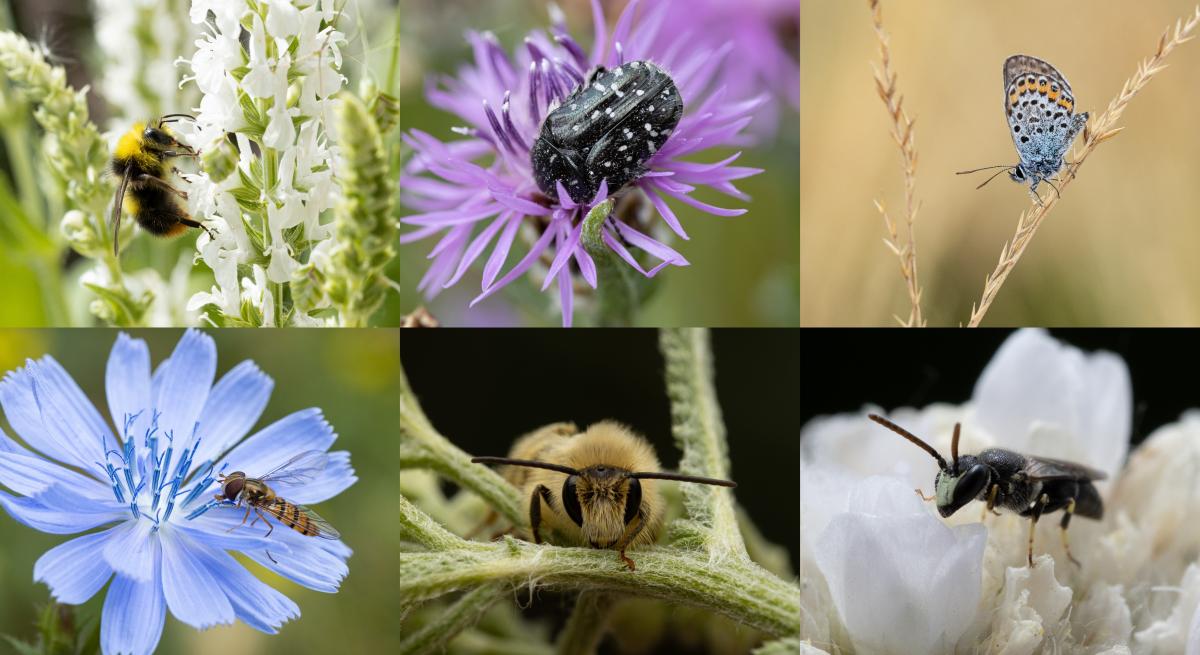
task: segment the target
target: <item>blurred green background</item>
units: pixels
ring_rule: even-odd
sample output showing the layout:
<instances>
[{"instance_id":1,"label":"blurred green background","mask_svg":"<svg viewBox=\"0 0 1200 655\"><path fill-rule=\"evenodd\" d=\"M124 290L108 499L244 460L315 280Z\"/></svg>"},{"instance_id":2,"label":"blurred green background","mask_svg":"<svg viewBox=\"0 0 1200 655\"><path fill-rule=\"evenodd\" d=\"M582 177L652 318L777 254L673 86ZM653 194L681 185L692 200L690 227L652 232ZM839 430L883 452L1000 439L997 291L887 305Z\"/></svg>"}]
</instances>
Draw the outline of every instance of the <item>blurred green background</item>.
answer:
<instances>
[{"instance_id":1,"label":"blurred green background","mask_svg":"<svg viewBox=\"0 0 1200 655\"><path fill-rule=\"evenodd\" d=\"M698 192L695 197L724 207L747 207L748 213L735 219L712 216L673 200L669 202L691 239L671 243L692 265L663 271L656 278L662 286L634 319L642 326L795 326L798 321L798 281L799 131L795 112L783 102L782 121L774 142L745 150L737 164L765 169L765 173L735 183L753 199L745 204L715 192ZM547 3L540 0L401 0L403 61L401 94L403 130L420 129L446 141L456 136L449 131L462 120L426 104L423 91L428 76L453 74L473 57L464 35L467 30L492 31L510 55L530 30L548 27ZM543 279L514 281L515 288L467 310L467 305L480 291L481 263L452 288L444 290L428 307L445 325L559 325L557 316L531 314L517 308L511 299L536 296ZM437 240L433 238L401 246L401 307L405 313L426 302L415 288L427 268L426 256ZM558 3L567 15L572 35L587 48L591 47L591 15L586 0L565 0ZM736 151L716 148L701 154L697 161L716 161ZM604 3L611 28L625 2ZM505 269L511 268L529 245L517 243ZM577 306L577 323L584 323Z\"/></svg>"},{"instance_id":2,"label":"blurred green background","mask_svg":"<svg viewBox=\"0 0 1200 655\"><path fill-rule=\"evenodd\" d=\"M399 533L395 518L397 512L396 433L398 422L398 340L395 330L276 331L266 340L259 331L210 331L218 346L218 377L244 359L253 359L276 383L263 417L251 433L294 411L319 406L339 436L332 449L349 451L359 481L340 495L314 508L341 532L343 540L354 552L348 561L350 571L337 595L306 590L239 556L255 575L297 602L302 616L284 625L278 635L267 636L241 624L199 632L169 616L158 651L166 653L393 653L398 642L398 629L394 627ZM65 367L97 407L106 408L103 373L116 330L63 330L0 330L0 371L9 371L47 352ZM32 639L35 605L50 598L47 586L33 582L33 563L47 550L71 537L45 534L21 525L0 510L0 634ZM130 335L147 340L155 367L172 352L181 330L131 330ZM78 609L80 620L98 619L106 589ZM2 422L6 435L15 436L7 421Z\"/></svg>"},{"instance_id":3,"label":"blurred green background","mask_svg":"<svg viewBox=\"0 0 1200 655\"><path fill-rule=\"evenodd\" d=\"M918 264L924 291L924 309L931 325L965 324L1004 243L1011 239L1020 213L1030 207L1029 191L1003 176L977 191L986 174L956 176L954 171L1018 162L1003 112L1002 63L1018 52L1046 59L1063 73L1075 92L1077 110L1101 114L1144 58L1153 54L1163 30L1195 8L1193 0L1150 0L1134 3L1042 2L1024 0L1002 3L904 2L883 0L883 18L904 107L916 121L918 220ZM1193 248L1200 240L1200 155L1195 106L1200 99L1200 46L1188 42L1169 56L1166 67L1132 100L1118 125L1128 128L1091 154L1005 284L985 320L986 325L1194 325L1200 322L1200 262ZM908 315L908 300L895 257L881 242L886 230L871 200L880 198L898 220L904 203L900 154L890 135L891 123L873 85L871 63L878 63L878 46L866 1L803 3L801 46L802 83L801 323L805 325L894 325L892 314Z\"/></svg>"},{"instance_id":4,"label":"blurred green background","mask_svg":"<svg viewBox=\"0 0 1200 655\"><path fill-rule=\"evenodd\" d=\"M89 264L67 246L59 228L65 209L61 204L60 184L45 165L41 149L42 133L28 108L0 74L0 299L0 326L27 327L89 326L97 323L86 307L95 295L79 286L79 278ZM0 30L13 30L50 49L53 64L64 67L68 84L77 90L90 87L86 97L90 118L112 142L135 121L149 118L134 108L143 106L141 85L163 86L162 80L138 80L136 88L106 91L103 78L107 64L97 43L97 22L103 11L102 0L0 0ZM367 77L383 85L394 40L397 0L351 0L338 26L348 39L341 49L347 91L356 91ZM197 230L173 239L154 238L140 231L122 247L121 262L126 273L152 268L167 284L158 294L170 294L172 310L178 315L193 293L208 290L214 283L212 272L202 264L192 266ZM189 0L129 1L148 10L171 13L190 32L170 35L182 42L178 56L190 58L201 28L188 20ZM372 325L394 326L399 324L399 304L396 294L389 294L382 308L372 317ZM195 107L199 97L193 82L178 91L177 106L157 107L154 112L186 112ZM191 71L186 63L174 67L175 84ZM393 259L387 273L392 280L398 277L399 264ZM187 325L182 316L172 316L164 325ZM193 164L181 163L180 168L191 172ZM332 212L326 212L325 221L332 221ZM170 61L174 53L160 53ZM129 39L149 37L131 34Z\"/></svg>"}]
</instances>

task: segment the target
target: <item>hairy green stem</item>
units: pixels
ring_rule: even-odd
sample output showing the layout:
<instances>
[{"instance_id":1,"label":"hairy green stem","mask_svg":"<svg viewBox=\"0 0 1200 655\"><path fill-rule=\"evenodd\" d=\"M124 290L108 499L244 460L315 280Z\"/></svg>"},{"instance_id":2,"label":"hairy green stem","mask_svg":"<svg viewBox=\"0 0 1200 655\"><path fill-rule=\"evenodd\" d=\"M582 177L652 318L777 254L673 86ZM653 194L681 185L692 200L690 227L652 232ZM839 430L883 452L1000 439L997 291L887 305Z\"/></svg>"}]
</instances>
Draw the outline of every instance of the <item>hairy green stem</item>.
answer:
<instances>
[{"instance_id":1,"label":"hairy green stem","mask_svg":"<svg viewBox=\"0 0 1200 655\"><path fill-rule=\"evenodd\" d=\"M559 655L589 655L595 652L606 629L609 616L617 601L616 597L609 593L586 590L579 594L572 612L557 641L557 651Z\"/></svg>"},{"instance_id":2,"label":"hairy green stem","mask_svg":"<svg viewBox=\"0 0 1200 655\"><path fill-rule=\"evenodd\" d=\"M580 241L597 266L598 324L607 327L623 327L630 326L639 303L636 275L603 241L602 227L615 205L615 200L610 199L593 208L585 218Z\"/></svg>"},{"instance_id":3,"label":"hairy green stem","mask_svg":"<svg viewBox=\"0 0 1200 655\"><path fill-rule=\"evenodd\" d=\"M475 624L479 619L505 592L501 584L491 584L478 587L467 592L434 619L426 622L417 630L411 633L401 642L398 652L402 655L428 653L441 651L448 641L463 630Z\"/></svg>"}]
</instances>

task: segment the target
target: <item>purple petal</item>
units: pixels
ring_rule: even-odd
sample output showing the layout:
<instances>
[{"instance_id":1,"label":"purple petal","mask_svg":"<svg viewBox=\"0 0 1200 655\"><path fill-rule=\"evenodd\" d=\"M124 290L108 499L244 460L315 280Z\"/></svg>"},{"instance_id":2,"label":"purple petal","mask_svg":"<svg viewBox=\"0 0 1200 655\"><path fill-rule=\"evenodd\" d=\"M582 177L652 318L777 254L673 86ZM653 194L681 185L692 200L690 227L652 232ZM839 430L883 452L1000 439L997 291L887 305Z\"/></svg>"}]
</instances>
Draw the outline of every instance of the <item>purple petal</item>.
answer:
<instances>
[{"instance_id":1,"label":"purple petal","mask_svg":"<svg viewBox=\"0 0 1200 655\"><path fill-rule=\"evenodd\" d=\"M460 260L458 266L453 275L443 286L447 288L458 282L471 265L486 248L496 233L504 225L507 216L502 214L486 228L473 240Z\"/></svg>"},{"instance_id":2,"label":"purple petal","mask_svg":"<svg viewBox=\"0 0 1200 655\"><path fill-rule=\"evenodd\" d=\"M83 604L99 591L112 575L113 571L102 557L96 557L96 553L100 550L112 531L108 530L75 538L58 545L43 554L34 565L34 581L46 583L57 602L68 604Z\"/></svg>"},{"instance_id":3,"label":"purple petal","mask_svg":"<svg viewBox=\"0 0 1200 655\"><path fill-rule=\"evenodd\" d=\"M560 301L562 312L562 326L568 328L572 326L573 314L573 283L569 274L564 274L559 277L559 283Z\"/></svg>"},{"instance_id":4,"label":"purple petal","mask_svg":"<svg viewBox=\"0 0 1200 655\"><path fill-rule=\"evenodd\" d=\"M638 185L649 199L660 215L671 229L676 234L685 240L689 239L674 213L666 203L656 191L654 185L648 181Z\"/></svg>"},{"instance_id":5,"label":"purple petal","mask_svg":"<svg viewBox=\"0 0 1200 655\"><path fill-rule=\"evenodd\" d=\"M521 224L520 217L510 212L501 216L506 220L507 224L485 266L482 278L482 291L486 291L491 286L507 258L516 233Z\"/></svg>"},{"instance_id":6,"label":"purple petal","mask_svg":"<svg viewBox=\"0 0 1200 655\"><path fill-rule=\"evenodd\" d=\"M569 228L567 223L563 221L552 227L559 235L556 255L549 269L541 289L542 291L546 290L562 268L569 260L573 252L578 246L583 225L582 221L573 228ZM566 277L570 278L569 271Z\"/></svg>"},{"instance_id":7,"label":"purple petal","mask_svg":"<svg viewBox=\"0 0 1200 655\"><path fill-rule=\"evenodd\" d=\"M547 229L535 243L526 255L513 269L494 285L489 287L471 301L469 306L473 306L514 280L528 270L546 248L550 240L555 235L553 230Z\"/></svg>"}]
</instances>

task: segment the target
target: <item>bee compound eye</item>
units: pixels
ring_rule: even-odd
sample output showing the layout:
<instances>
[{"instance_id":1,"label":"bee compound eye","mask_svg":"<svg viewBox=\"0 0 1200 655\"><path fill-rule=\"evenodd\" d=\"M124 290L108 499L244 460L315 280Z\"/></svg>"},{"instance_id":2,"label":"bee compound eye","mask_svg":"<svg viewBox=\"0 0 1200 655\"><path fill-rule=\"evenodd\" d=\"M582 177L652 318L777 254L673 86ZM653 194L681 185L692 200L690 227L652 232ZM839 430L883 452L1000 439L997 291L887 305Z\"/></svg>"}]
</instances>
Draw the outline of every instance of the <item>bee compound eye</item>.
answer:
<instances>
[{"instance_id":1,"label":"bee compound eye","mask_svg":"<svg viewBox=\"0 0 1200 655\"><path fill-rule=\"evenodd\" d=\"M955 504L960 505L967 503L982 491L988 480L988 473L986 467L982 464L976 464L966 471L956 482L952 496Z\"/></svg>"},{"instance_id":2,"label":"bee compound eye","mask_svg":"<svg viewBox=\"0 0 1200 655\"><path fill-rule=\"evenodd\" d=\"M564 483L562 491L562 503L568 515L577 526L582 527L583 520L582 513L577 490L577 476L571 474Z\"/></svg>"}]
</instances>

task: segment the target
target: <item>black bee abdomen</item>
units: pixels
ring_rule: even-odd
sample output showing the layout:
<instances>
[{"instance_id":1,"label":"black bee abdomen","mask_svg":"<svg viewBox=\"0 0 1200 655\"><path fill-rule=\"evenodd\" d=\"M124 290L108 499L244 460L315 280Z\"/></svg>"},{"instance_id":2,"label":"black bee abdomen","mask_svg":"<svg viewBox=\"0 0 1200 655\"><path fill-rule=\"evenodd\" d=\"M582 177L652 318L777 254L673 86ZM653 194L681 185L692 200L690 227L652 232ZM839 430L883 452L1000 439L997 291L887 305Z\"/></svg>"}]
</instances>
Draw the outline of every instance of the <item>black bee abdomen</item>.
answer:
<instances>
[{"instance_id":1,"label":"black bee abdomen","mask_svg":"<svg viewBox=\"0 0 1200 655\"><path fill-rule=\"evenodd\" d=\"M678 124L683 112L683 101L672 78L654 63L635 60L611 70L597 69L581 87L577 89L547 116L532 147L531 162L535 180L540 190L552 199L558 199L556 181L560 181L575 203L587 203L593 199L603 180L607 180L609 193L615 192L644 173L644 165L665 143Z\"/></svg>"},{"instance_id":2,"label":"black bee abdomen","mask_svg":"<svg viewBox=\"0 0 1200 655\"><path fill-rule=\"evenodd\" d=\"M131 188L127 193L137 203L135 219L142 228L156 236L172 236L187 228L181 221L189 218L188 213L169 192L156 185L145 184L138 188Z\"/></svg>"}]
</instances>

